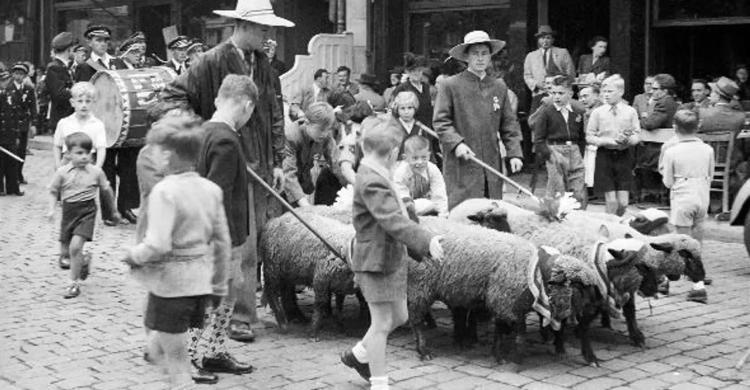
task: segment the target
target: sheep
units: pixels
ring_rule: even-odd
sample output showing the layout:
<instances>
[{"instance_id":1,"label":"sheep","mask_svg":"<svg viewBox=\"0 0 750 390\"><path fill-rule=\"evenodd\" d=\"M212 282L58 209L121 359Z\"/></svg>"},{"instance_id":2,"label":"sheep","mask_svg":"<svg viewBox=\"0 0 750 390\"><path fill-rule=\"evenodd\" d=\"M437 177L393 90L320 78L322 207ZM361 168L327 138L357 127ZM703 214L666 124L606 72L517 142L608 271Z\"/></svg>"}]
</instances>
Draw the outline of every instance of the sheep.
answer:
<instances>
[{"instance_id":1,"label":"sheep","mask_svg":"<svg viewBox=\"0 0 750 390\"><path fill-rule=\"evenodd\" d=\"M539 256L537 247L521 237L476 226L463 226L440 218L424 217L419 220L424 227L444 237L443 246L446 254L442 264L409 262L408 294L409 323L415 335L418 353L424 361L432 358L420 325L431 304L438 300L453 308L477 309L486 308L495 322L495 331L493 345L493 354L498 361L503 361L506 356L518 364L522 359L522 352L526 314L532 310L535 299L528 282L529 264L539 261L544 283L550 282L551 320L562 321L570 315L572 307L581 308L589 306L582 299L596 300L595 274L593 270L578 260L569 256ZM596 358L589 343L582 343L582 352L587 362L596 363ZM503 337L509 334L516 337L510 348L504 347ZM560 331L556 335L556 350L563 353L562 335ZM583 338L590 320L581 317ZM571 303L573 295L580 297L581 301ZM559 269L567 263L567 272ZM579 264L577 269L570 264Z\"/></svg>"},{"instance_id":2,"label":"sheep","mask_svg":"<svg viewBox=\"0 0 750 390\"><path fill-rule=\"evenodd\" d=\"M454 221L474 223L495 228L501 227L503 223L509 225L512 231L536 243L554 245L564 253L579 258L586 258L598 264L604 276L608 276L613 287L609 292L623 309L628 325L630 338L633 344L643 347L645 338L638 328L635 320L634 297L637 290L647 297L656 295L659 274L665 274L674 279L684 272L694 281L703 280L705 273L700 256L700 243L686 235L670 234L658 236L645 236L625 224L618 223L608 218L599 218L584 212L570 212L561 223L553 223L534 213L504 201L481 199L471 199L457 206L453 209L449 218ZM630 267L615 267L611 270L604 266L607 262L606 246L600 246L612 238L635 238L648 245L642 257L637 261L627 263ZM609 317L607 312L603 312L601 325L609 327ZM641 272L641 278L632 277L632 272Z\"/></svg>"},{"instance_id":3,"label":"sheep","mask_svg":"<svg viewBox=\"0 0 750 390\"><path fill-rule=\"evenodd\" d=\"M348 263L330 253L329 249L289 212L267 222L261 233L259 251L264 263L264 297L273 311L280 329L285 332L291 319L307 320L297 306L294 289L296 285L312 286L315 296L313 316L310 332L312 337L317 338L322 322L323 316L329 309L331 293L335 293L342 297L348 294L354 294L353 273ZM346 254L350 241L355 236L353 227L314 213L301 210L300 214L325 238L342 254ZM338 311L334 315L336 322L341 326L341 305L337 305Z\"/></svg>"}]
</instances>

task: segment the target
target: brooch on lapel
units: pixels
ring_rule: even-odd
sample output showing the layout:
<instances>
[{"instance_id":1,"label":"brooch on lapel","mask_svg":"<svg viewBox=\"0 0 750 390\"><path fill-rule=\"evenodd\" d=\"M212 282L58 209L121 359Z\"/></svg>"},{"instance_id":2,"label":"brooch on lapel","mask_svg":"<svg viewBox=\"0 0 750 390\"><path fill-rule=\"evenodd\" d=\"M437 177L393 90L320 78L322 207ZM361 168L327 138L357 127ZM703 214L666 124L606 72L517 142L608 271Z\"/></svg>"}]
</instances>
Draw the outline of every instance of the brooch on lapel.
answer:
<instances>
[{"instance_id":1,"label":"brooch on lapel","mask_svg":"<svg viewBox=\"0 0 750 390\"><path fill-rule=\"evenodd\" d=\"M494 96L493 99L493 111L497 111L500 110L500 102L498 97L496 96Z\"/></svg>"},{"instance_id":2,"label":"brooch on lapel","mask_svg":"<svg viewBox=\"0 0 750 390\"><path fill-rule=\"evenodd\" d=\"M7 101L10 106L12 103L12 97L11 95L7 95Z\"/></svg>"},{"instance_id":3,"label":"brooch on lapel","mask_svg":"<svg viewBox=\"0 0 750 390\"><path fill-rule=\"evenodd\" d=\"M579 115L578 114L575 118L575 122L578 123L580 123L582 121L582 117Z\"/></svg>"}]
</instances>

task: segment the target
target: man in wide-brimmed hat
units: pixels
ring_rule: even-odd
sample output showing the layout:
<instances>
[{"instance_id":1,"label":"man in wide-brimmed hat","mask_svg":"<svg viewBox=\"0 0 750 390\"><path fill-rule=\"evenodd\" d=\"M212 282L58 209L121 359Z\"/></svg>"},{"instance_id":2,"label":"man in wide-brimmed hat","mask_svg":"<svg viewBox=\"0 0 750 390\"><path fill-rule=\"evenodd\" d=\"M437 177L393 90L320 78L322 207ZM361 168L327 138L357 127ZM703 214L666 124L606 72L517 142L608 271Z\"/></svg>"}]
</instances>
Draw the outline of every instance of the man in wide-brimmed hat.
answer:
<instances>
[{"instance_id":1,"label":"man in wide-brimmed hat","mask_svg":"<svg viewBox=\"0 0 750 390\"><path fill-rule=\"evenodd\" d=\"M544 81L546 76L561 75L566 75L572 79L575 78L575 67L571 57L567 49L554 46L554 40L555 32L549 25L541 25L535 35L538 45L538 49L527 54L524 63L524 79L528 87L535 96L544 93Z\"/></svg>"},{"instance_id":2,"label":"man in wide-brimmed hat","mask_svg":"<svg viewBox=\"0 0 750 390\"><path fill-rule=\"evenodd\" d=\"M284 178L282 166L285 141L283 114L277 98L278 75L272 69L263 48L263 42L271 36L275 27L293 27L294 23L275 15L269 0L239 0L234 10L217 10L213 12L234 20L234 31L231 37L205 53L171 84L167 86L162 97L166 100L187 102L201 117L207 120L211 118L216 109L214 102L223 79L227 74L242 74L251 76L258 89L258 96L253 114L246 125L236 130L239 134L248 165L274 187L280 189ZM255 307L257 250L258 231L268 219L280 214L280 207L260 185L251 181L249 185L249 198L251 202L246 229L248 235L243 258L232 261L240 261L244 282L236 285L232 284L228 295L214 312L208 328L217 330L209 339L213 343L202 359L194 358L210 371L244 373L252 371L252 366L238 362L226 352L226 335L236 340L248 342L255 338L249 323L256 321Z\"/></svg>"},{"instance_id":3,"label":"man in wide-brimmed hat","mask_svg":"<svg viewBox=\"0 0 750 390\"><path fill-rule=\"evenodd\" d=\"M354 95L355 100L366 102L371 106L374 111L379 112L385 112L386 105L383 97L374 90L378 85L377 77L373 74L363 73L357 81L359 84L359 92Z\"/></svg>"},{"instance_id":4,"label":"man in wide-brimmed hat","mask_svg":"<svg viewBox=\"0 0 750 390\"><path fill-rule=\"evenodd\" d=\"M449 52L450 56L469 65L466 70L441 82L438 91L432 125L439 135L444 157L444 173L450 209L468 198L502 198L502 180L490 174L469 159L474 156L501 171L504 164L500 146L506 148L511 172L518 172L522 168L521 131L508 97L508 89L504 81L486 74L492 56L505 47L505 42L490 38L485 31L472 31L464 36L464 42L452 48Z\"/></svg>"}]
</instances>

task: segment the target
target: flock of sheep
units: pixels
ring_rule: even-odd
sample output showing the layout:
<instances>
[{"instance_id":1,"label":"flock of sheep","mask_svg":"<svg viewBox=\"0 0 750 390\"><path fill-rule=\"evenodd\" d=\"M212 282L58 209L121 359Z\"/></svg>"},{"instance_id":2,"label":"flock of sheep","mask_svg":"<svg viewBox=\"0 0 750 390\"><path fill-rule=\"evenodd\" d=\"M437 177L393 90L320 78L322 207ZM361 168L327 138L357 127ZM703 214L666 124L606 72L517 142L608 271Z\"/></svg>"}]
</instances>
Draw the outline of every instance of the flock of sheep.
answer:
<instances>
[{"instance_id":1,"label":"flock of sheep","mask_svg":"<svg viewBox=\"0 0 750 390\"><path fill-rule=\"evenodd\" d=\"M575 326L575 335L580 338L581 354L588 364L599 366L588 336L589 325L599 317L603 326L608 327L616 308L621 308L626 321L630 339L636 346L644 346L645 337L636 324L634 299L637 293L647 297L656 296L659 279L664 275L673 281L683 275L696 282L705 278L698 241L686 235L664 232L663 228L640 232L610 215L575 210L558 222L553 222L533 212L500 200L470 199L454 208L449 218L421 217L420 224L444 237L445 258L442 263L409 261L408 294L409 323L415 335L418 354L423 359L430 359L432 355L423 332L424 328L434 324L430 309L435 300L443 302L453 313L454 340L463 346L477 341L477 322L488 316L494 325L493 355L500 362L509 361L521 363L524 353L526 317L532 310L539 314L544 335L553 334L556 353L564 354L565 326ZM311 286L315 296L311 333L316 338L324 316L333 315L340 327L344 296L356 293L360 301L360 315L367 315L367 307L353 282L353 274L347 261L335 256L291 214L287 213L270 221L261 234L260 251L263 263L264 297L270 306L282 331L287 329L290 320L306 318L297 306L295 288L300 285ZM300 214L341 253L347 253L355 232L351 222L350 209L334 206L301 208ZM336 308L330 308L333 296Z\"/></svg>"}]
</instances>

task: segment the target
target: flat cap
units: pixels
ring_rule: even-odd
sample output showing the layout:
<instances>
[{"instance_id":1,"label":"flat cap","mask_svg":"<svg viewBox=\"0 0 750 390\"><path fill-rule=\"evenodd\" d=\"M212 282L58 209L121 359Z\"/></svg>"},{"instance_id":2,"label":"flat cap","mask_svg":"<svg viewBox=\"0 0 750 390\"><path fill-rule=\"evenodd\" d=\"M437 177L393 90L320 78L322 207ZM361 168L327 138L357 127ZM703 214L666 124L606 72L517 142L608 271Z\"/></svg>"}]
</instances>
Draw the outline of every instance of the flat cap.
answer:
<instances>
[{"instance_id":1,"label":"flat cap","mask_svg":"<svg viewBox=\"0 0 750 390\"><path fill-rule=\"evenodd\" d=\"M67 32L62 32L58 34L52 39L51 44L52 48L58 51L62 51L68 48L74 44L74 39L72 33L65 31Z\"/></svg>"},{"instance_id":2,"label":"flat cap","mask_svg":"<svg viewBox=\"0 0 750 390\"><path fill-rule=\"evenodd\" d=\"M84 33L84 37L88 39L95 37L110 38L112 33L110 28L106 26L102 25L91 25L87 27Z\"/></svg>"},{"instance_id":3,"label":"flat cap","mask_svg":"<svg viewBox=\"0 0 750 390\"><path fill-rule=\"evenodd\" d=\"M190 40L191 39L186 36L182 35L175 38L167 44L168 49L172 50L177 49L187 49L190 45Z\"/></svg>"}]
</instances>

